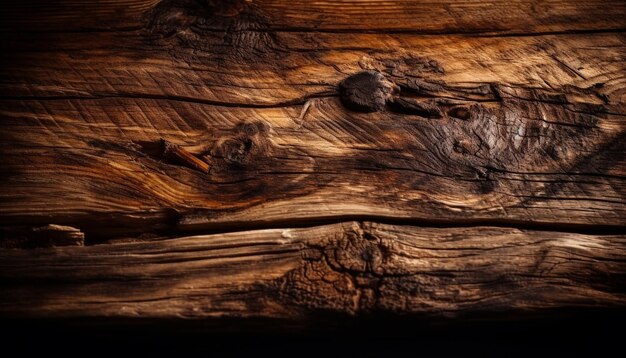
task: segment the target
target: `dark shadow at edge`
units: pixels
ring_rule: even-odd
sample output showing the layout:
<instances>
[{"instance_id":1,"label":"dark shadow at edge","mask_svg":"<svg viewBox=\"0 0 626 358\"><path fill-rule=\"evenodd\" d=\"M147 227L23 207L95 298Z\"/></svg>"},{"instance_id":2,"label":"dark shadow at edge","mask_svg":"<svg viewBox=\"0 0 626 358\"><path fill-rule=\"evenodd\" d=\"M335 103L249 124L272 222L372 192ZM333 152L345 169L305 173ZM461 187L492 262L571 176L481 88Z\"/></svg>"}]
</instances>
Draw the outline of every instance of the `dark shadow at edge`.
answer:
<instances>
[{"instance_id":1,"label":"dark shadow at edge","mask_svg":"<svg viewBox=\"0 0 626 358\"><path fill-rule=\"evenodd\" d=\"M594 356L621 352L622 329L626 308L579 308L544 310L540 314L524 313L476 315L460 318L423 317L383 314L372 314L356 317L326 313L316 313L301 321L259 318L167 319L133 318L14 319L3 320L5 348L17 352L37 352L43 348L50 352L82 354L90 351L101 354L120 353L146 353L169 356L201 353L210 356L249 356L253 355L292 356L354 356L375 357L401 353L413 356L529 356L542 355Z\"/></svg>"}]
</instances>

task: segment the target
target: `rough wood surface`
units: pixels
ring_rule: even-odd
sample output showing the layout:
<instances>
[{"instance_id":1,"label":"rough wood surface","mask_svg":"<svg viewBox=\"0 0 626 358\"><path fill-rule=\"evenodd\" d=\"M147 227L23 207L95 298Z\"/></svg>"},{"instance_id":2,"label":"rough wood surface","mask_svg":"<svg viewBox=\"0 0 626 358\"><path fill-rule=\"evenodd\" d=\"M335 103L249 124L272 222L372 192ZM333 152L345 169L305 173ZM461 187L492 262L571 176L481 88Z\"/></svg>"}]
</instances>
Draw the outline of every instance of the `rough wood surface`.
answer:
<instances>
[{"instance_id":1,"label":"rough wood surface","mask_svg":"<svg viewBox=\"0 0 626 358\"><path fill-rule=\"evenodd\" d=\"M364 222L348 222L339 224L298 229L275 229L223 234L194 236L144 242L49 249L0 251L0 280L2 286L0 314L7 316L64 316L214 317L219 316L290 318L305 321L310 312L332 312L352 315L376 311L396 312L449 317L475 313L530 311L563 306L585 307L604 306L622 306L626 301L626 235L596 236L486 227L445 229L387 225Z\"/></svg>"},{"instance_id":2,"label":"rough wood surface","mask_svg":"<svg viewBox=\"0 0 626 358\"><path fill-rule=\"evenodd\" d=\"M141 232L159 222L166 226L211 227L254 220L265 221L360 215L445 220L496 220L589 225L622 225L625 214L623 60L625 52L622 34L574 35L520 38L424 38L405 35L365 35L364 45L383 55L368 54L368 49L342 49L343 37L317 35L313 44L302 46L302 39L289 33L279 42L299 44L300 50L287 47L279 63L273 51L247 54L209 52L210 38L203 40L206 52L173 44L182 60L165 53L133 48L115 56L117 63L100 55L101 50L79 50L80 56L55 51L43 57L37 52L19 52L19 56L43 63L24 66L25 59L8 62L3 69L4 83L0 85L3 141L2 154L5 174L1 211L4 224L23 219L37 224L56 223L102 230L101 218L121 230ZM337 85L351 75L364 70L378 71L402 89L395 107L372 114L347 110L338 98ZM206 161L211 168L208 174L164 159L158 149L161 138L181 146ZM434 107L434 116L407 107L406 101ZM568 68L557 56L573 57ZM386 48L406 40L406 47ZM247 56L254 58L254 65L246 61Z\"/></svg>"},{"instance_id":3,"label":"rough wood surface","mask_svg":"<svg viewBox=\"0 0 626 358\"><path fill-rule=\"evenodd\" d=\"M304 0L141 0L78 1L64 0L53 3L43 0L30 0L17 2L6 2L0 5L5 18L0 29L5 30L26 29L30 31L119 31L143 28L142 16L154 8L167 15L161 18L161 23L173 28L186 25L196 25L203 30L224 31L224 18L234 23L237 30L260 30L258 20L266 20L263 29L293 31L338 32L388 31L432 34L447 33L522 33L615 30L623 30L625 26L623 19L626 12L626 6L621 0L561 0L527 1L444 0L435 2L420 0L387 1L367 0L310 1Z\"/></svg>"},{"instance_id":4,"label":"rough wood surface","mask_svg":"<svg viewBox=\"0 0 626 358\"><path fill-rule=\"evenodd\" d=\"M261 316L300 319L315 310L358 314L372 310L433 314L578 306L623 306L626 211L626 4L622 1L453 1L436 3L420 1L148 1L131 0L3 3L0 15L0 248L2 315L224 316ZM82 244L68 248L8 249ZM363 220L388 224L354 224Z\"/></svg>"}]
</instances>

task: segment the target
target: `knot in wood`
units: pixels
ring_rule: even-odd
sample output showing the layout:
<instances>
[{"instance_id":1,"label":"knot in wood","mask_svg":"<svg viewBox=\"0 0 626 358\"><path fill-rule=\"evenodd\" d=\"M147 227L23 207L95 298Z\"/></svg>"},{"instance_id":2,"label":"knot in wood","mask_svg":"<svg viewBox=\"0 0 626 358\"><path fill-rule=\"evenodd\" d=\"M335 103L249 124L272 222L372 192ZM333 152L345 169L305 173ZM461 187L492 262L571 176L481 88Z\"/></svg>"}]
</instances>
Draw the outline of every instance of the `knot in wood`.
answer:
<instances>
[{"instance_id":1,"label":"knot in wood","mask_svg":"<svg viewBox=\"0 0 626 358\"><path fill-rule=\"evenodd\" d=\"M222 156L227 163L234 164L244 164L248 155L252 149L253 143L250 138L239 138L235 139L228 139L222 143L220 148Z\"/></svg>"},{"instance_id":2,"label":"knot in wood","mask_svg":"<svg viewBox=\"0 0 626 358\"><path fill-rule=\"evenodd\" d=\"M356 314L362 312L370 312L377 309L382 295L386 295L388 291L381 291L381 285L385 285L388 280L398 273L396 268L398 264L391 251L390 243L369 233L358 230L349 230L340 237L310 246L303 250L302 263L299 267L291 271L277 281L275 285L282 300L300 306L317 309L339 311L351 314Z\"/></svg>"},{"instance_id":3,"label":"knot in wood","mask_svg":"<svg viewBox=\"0 0 626 358\"><path fill-rule=\"evenodd\" d=\"M266 155L269 147L267 139L269 131L269 127L265 124L261 122L252 122L250 123L241 123L234 128L234 134L217 142L212 152L212 157L222 158L224 163L230 166L243 166L249 164L253 161L253 158Z\"/></svg>"},{"instance_id":4,"label":"knot in wood","mask_svg":"<svg viewBox=\"0 0 626 358\"><path fill-rule=\"evenodd\" d=\"M345 106L355 111L368 112L373 112L383 110L387 102L399 89L395 84L387 80L384 75L376 71L365 71L353 75L345 79L340 85L340 94L342 102Z\"/></svg>"},{"instance_id":5,"label":"knot in wood","mask_svg":"<svg viewBox=\"0 0 626 358\"><path fill-rule=\"evenodd\" d=\"M198 21L199 17L206 13L206 4L193 0L182 0L178 1L170 0L164 0L154 7L148 15L148 29L154 33L159 33L165 36L169 36L186 29Z\"/></svg>"},{"instance_id":6,"label":"knot in wood","mask_svg":"<svg viewBox=\"0 0 626 358\"><path fill-rule=\"evenodd\" d=\"M380 275L384 273L383 262L383 252L382 243L377 240L367 240L359 233L348 233L345 239L341 240L330 248L331 252L327 253L330 265L335 269L339 271L345 271L360 275L369 274Z\"/></svg>"}]
</instances>

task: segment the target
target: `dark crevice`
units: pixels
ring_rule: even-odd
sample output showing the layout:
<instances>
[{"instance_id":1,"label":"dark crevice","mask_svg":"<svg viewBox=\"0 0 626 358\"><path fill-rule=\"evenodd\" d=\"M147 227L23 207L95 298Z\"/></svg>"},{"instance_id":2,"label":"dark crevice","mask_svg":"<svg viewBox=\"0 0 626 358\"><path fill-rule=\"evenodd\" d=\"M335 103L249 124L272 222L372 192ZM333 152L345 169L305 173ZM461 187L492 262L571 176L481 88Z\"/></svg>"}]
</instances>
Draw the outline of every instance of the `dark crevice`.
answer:
<instances>
[{"instance_id":1,"label":"dark crevice","mask_svg":"<svg viewBox=\"0 0 626 358\"><path fill-rule=\"evenodd\" d=\"M0 101L5 100L28 100L33 101L56 100L94 100L120 98L145 99L164 100L203 104L215 106L239 108L271 108L290 107L304 104L311 99L317 98L338 97L337 93L333 91L327 91L308 95L304 97L289 100L281 102L263 104L255 103L242 103L218 101L192 97L173 95L148 94L136 93L101 94L87 95L61 95L39 96L0 96Z\"/></svg>"},{"instance_id":2,"label":"dark crevice","mask_svg":"<svg viewBox=\"0 0 626 358\"><path fill-rule=\"evenodd\" d=\"M482 37L529 37L542 36L565 35L570 35L591 34L614 33L621 33L626 31L626 28L609 28L605 29L573 29L562 31L552 31L528 32L519 32L515 31L507 32L478 33L477 36Z\"/></svg>"},{"instance_id":3,"label":"dark crevice","mask_svg":"<svg viewBox=\"0 0 626 358\"><path fill-rule=\"evenodd\" d=\"M526 37L560 35L609 33L621 33L626 31L626 28L586 29L575 29L560 31L547 31L529 32L505 30L482 29L470 30L444 30L410 29L391 29L387 28L375 29L351 29L329 28L318 28L314 29L302 27L276 27L278 28L260 29L251 29L229 30L229 32L264 32L307 33L320 33L343 34L399 34L433 36L466 36L489 37ZM227 30L217 28L209 29L204 28L203 31L222 32Z\"/></svg>"},{"instance_id":4,"label":"dark crevice","mask_svg":"<svg viewBox=\"0 0 626 358\"><path fill-rule=\"evenodd\" d=\"M401 29L388 28L368 29L346 28L316 28L291 26L293 27L249 28L242 28L238 29L217 27L204 27L200 30L207 33L214 32L224 32L235 33L239 32L288 33L319 33L342 34L399 34L431 36L466 36L489 37L525 37L563 35L584 34L621 33L626 31L626 28L580 29L571 29L559 31L528 31L493 29L453 30L439 29L419 29L411 28ZM48 34L75 34L86 33L90 34L105 33L116 33L135 32L145 30L145 26L126 26L128 27L108 28L97 28L57 29L25 29L21 28L17 30L13 28L1 29L0 34L10 35L33 34L43 33Z\"/></svg>"},{"instance_id":5,"label":"dark crevice","mask_svg":"<svg viewBox=\"0 0 626 358\"><path fill-rule=\"evenodd\" d=\"M533 221L512 219L484 218L470 219L435 219L394 217L379 215L368 215L354 214L297 218L267 221L260 220L252 221L236 221L213 223L184 223L186 216L176 213L163 222L150 224L137 224L136 230L132 232L123 229L107 227L105 223L91 223L75 226L85 233L84 246L170 239L199 235L212 235L261 230L306 228L322 225L328 225L352 222L370 222L389 225L409 226L427 228L496 228L554 232L560 232L566 234L603 235L623 235L626 231L626 225L618 222L614 224L589 224ZM41 247L36 245L31 248Z\"/></svg>"},{"instance_id":6,"label":"dark crevice","mask_svg":"<svg viewBox=\"0 0 626 358\"><path fill-rule=\"evenodd\" d=\"M38 29L18 28L20 29L12 28L0 29L0 34L7 35L16 35L20 36L26 34L41 34L39 33L48 34L87 34L110 33L120 33L137 32L143 30L144 26L125 26L127 27L105 28L88 28L66 29L44 29L40 30Z\"/></svg>"},{"instance_id":7,"label":"dark crevice","mask_svg":"<svg viewBox=\"0 0 626 358\"><path fill-rule=\"evenodd\" d=\"M221 234L234 232L273 229L307 228L312 226L336 224L354 221L364 221L392 225L399 225L432 228L470 228L474 227L511 228L521 230L530 230L592 235L619 235L626 232L626 225L619 223L612 225L605 225L570 223L546 222L509 219L434 219L393 217L378 215L337 215L328 217L315 217L268 221L250 221L198 224L179 224L179 233L184 233L188 235L211 234Z\"/></svg>"}]
</instances>

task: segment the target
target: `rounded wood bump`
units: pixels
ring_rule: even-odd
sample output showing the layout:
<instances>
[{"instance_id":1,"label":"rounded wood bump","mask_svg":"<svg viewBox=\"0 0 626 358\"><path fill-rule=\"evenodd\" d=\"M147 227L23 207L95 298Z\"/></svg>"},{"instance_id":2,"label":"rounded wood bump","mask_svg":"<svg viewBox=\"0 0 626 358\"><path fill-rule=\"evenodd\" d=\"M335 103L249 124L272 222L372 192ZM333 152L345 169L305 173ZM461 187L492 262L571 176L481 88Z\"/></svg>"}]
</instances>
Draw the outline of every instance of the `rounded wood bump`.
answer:
<instances>
[{"instance_id":1,"label":"rounded wood bump","mask_svg":"<svg viewBox=\"0 0 626 358\"><path fill-rule=\"evenodd\" d=\"M386 79L384 75L376 71L363 71L346 78L340 85L340 91L342 103L347 107L352 110L363 112L374 112L383 110L387 102L395 93L399 92L399 88L393 83Z\"/></svg>"}]
</instances>

